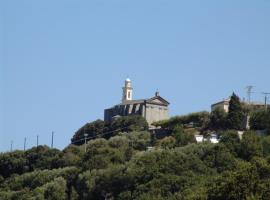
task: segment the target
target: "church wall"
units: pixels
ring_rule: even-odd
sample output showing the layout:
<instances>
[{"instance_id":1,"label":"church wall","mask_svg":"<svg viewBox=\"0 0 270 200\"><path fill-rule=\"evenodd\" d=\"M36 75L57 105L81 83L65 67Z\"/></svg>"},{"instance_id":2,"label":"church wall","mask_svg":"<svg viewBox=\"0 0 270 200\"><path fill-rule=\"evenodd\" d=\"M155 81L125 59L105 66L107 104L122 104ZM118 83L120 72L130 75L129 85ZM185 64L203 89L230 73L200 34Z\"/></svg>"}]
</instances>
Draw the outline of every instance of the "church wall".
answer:
<instances>
[{"instance_id":1,"label":"church wall","mask_svg":"<svg viewBox=\"0 0 270 200\"><path fill-rule=\"evenodd\" d=\"M116 106L112 108L106 109L104 111L104 121L111 121L114 116L118 115L122 116L135 115L133 114L142 115L143 113L143 104L129 104L125 105L122 105Z\"/></svg>"},{"instance_id":2,"label":"church wall","mask_svg":"<svg viewBox=\"0 0 270 200\"><path fill-rule=\"evenodd\" d=\"M113 117L117 115L124 116L132 115L137 114L135 115L140 115L146 118L147 122L150 124L154 122L166 119L170 118L169 117L169 111L167 106L158 105L154 104L150 104L138 103L140 104L135 104L119 105L112 108L106 109L104 111L104 120L107 121L111 121Z\"/></svg>"},{"instance_id":3,"label":"church wall","mask_svg":"<svg viewBox=\"0 0 270 200\"><path fill-rule=\"evenodd\" d=\"M104 112L104 121L111 121L111 116L113 115L112 111L114 110L111 109L105 109Z\"/></svg>"},{"instance_id":4,"label":"church wall","mask_svg":"<svg viewBox=\"0 0 270 200\"><path fill-rule=\"evenodd\" d=\"M146 119L149 124L150 124L154 122L166 119L170 118L169 117L169 112L167 107L166 106L162 106L153 104L146 104Z\"/></svg>"}]
</instances>

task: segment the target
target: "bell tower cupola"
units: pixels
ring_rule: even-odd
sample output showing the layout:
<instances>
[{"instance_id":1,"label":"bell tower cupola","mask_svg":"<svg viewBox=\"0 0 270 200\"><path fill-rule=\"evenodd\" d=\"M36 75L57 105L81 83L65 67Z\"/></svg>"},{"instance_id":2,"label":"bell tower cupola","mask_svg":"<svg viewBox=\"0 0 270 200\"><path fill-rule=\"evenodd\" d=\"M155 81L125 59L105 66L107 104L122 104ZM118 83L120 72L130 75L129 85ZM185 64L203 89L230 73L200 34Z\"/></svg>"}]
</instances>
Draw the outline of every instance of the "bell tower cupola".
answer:
<instances>
[{"instance_id":1,"label":"bell tower cupola","mask_svg":"<svg viewBox=\"0 0 270 200\"><path fill-rule=\"evenodd\" d=\"M132 86L131 85L131 81L128 77L125 81L125 84L123 88L121 89L123 89L122 102L126 102L127 101L132 100L133 90Z\"/></svg>"}]
</instances>

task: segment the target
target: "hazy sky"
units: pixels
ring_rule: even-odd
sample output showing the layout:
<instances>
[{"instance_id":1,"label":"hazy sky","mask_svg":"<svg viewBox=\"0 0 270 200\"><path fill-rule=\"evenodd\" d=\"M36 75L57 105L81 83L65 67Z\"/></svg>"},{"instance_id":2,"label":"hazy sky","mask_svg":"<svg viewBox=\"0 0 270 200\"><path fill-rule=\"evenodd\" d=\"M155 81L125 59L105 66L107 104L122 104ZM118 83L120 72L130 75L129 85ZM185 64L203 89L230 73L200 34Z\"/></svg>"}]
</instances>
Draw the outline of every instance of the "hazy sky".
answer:
<instances>
[{"instance_id":1,"label":"hazy sky","mask_svg":"<svg viewBox=\"0 0 270 200\"><path fill-rule=\"evenodd\" d=\"M39 134L41 144L50 145L51 130L55 132L55 147L62 148L68 144L75 131L87 122L103 117L103 109L120 102L124 79L129 75L134 88L134 98L143 98L152 97L158 88L161 96L170 101L170 112L172 116L210 109L211 104L229 96L234 90L241 98L246 97L245 87L250 84L255 86L252 100L263 101L262 91L270 91L270 0L228 0L224 1L208 0L173 0L47 0L2 0L0 4L1 9L0 46L0 151L9 151L10 141L14 140L14 148L22 149L24 137L27 137L27 148L35 145L36 135Z\"/></svg>"}]
</instances>

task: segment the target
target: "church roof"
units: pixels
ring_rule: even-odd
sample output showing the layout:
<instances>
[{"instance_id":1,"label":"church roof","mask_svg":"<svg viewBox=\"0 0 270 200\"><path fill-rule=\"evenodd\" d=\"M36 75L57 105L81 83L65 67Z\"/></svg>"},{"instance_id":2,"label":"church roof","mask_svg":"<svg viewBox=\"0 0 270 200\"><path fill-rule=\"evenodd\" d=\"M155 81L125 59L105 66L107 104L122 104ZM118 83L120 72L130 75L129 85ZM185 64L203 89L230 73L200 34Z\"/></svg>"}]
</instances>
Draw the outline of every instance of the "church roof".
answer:
<instances>
[{"instance_id":1,"label":"church roof","mask_svg":"<svg viewBox=\"0 0 270 200\"><path fill-rule=\"evenodd\" d=\"M170 103L166 100L160 96L155 96L151 98L146 100L148 104L149 103L158 103L161 104L159 103L164 104L168 106Z\"/></svg>"},{"instance_id":2,"label":"church roof","mask_svg":"<svg viewBox=\"0 0 270 200\"><path fill-rule=\"evenodd\" d=\"M153 96L155 97L144 99L132 100L128 100L119 104L115 105L117 106L126 105L136 104L140 104L145 102L151 104L155 104L168 106L170 103L166 100L160 96Z\"/></svg>"}]
</instances>

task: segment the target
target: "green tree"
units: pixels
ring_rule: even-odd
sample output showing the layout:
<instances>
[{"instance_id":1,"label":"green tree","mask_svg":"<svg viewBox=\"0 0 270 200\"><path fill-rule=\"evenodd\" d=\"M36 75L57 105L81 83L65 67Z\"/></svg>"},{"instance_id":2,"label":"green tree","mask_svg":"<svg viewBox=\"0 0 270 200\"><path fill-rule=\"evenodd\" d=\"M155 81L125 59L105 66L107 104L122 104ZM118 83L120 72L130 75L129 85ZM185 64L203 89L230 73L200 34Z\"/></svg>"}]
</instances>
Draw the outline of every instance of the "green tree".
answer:
<instances>
[{"instance_id":1,"label":"green tree","mask_svg":"<svg viewBox=\"0 0 270 200\"><path fill-rule=\"evenodd\" d=\"M218 145L214 145L211 149L210 147L205 153L204 157L202 158L204 162L208 167L216 169L219 173L226 170L230 170L234 168L235 166L235 159L228 148L223 144L216 144Z\"/></svg>"},{"instance_id":2,"label":"green tree","mask_svg":"<svg viewBox=\"0 0 270 200\"><path fill-rule=\"evenodd\" d=\"M240 161L235 169L231 171L226 171L221 174L221 176L218 176L210 185L208 192L208 199L211 200L244 200L255 195L256 191L256 187L258 182L259 177L255 167L249 163Z\"/></svg>"},{"instance_id":3,"label":"green tree","mask_svg":"<svg viewBox=\"0 0 270 200\"><path fill-rule=\"evenodd\" d=\"M213 110L210 115L210 119L209 128L215 130L222 130L226 129L227 117L227 113L223 110L219 108L218 108L214 110Z\"/></svg>"},{"instance_id":4,"label":"green tree","mask_svg":"<svg viewBox=\"0 0 270 200\"><path fill-rule=\"evenodd\" d=\"M237 132L235 131L226 131L221 134L220 143L225 145L230 151L234 156L238 155L240 148L240 139Z\"/></svg>"},{"instance_id":5,"label":"green tree","mask_svg":"<svg viewBox=\"0 0 270 200\"><path fill-rule=\"evenodd\" d=\"M151 144L151 136L150 132L144 131L132 131L134 132L124 133L120 133L119 135L128 139L129 145L135 150L141 150L139 151L146 150Z\"/></svg>"},{"instance_id":6,"label":"green tree","mask_svg":"<svg viewBox=\"0 0 270 200\"><path fill-rule=\"evenodd\" d=\"M79 199L95 199L99 200L104 199L113 199L118 196L121 192L128 191L131 183L130 184L130 180L125 174L125 170L126 170L125 166L121 165L112 165L112 166L106 169L101 169L89 171L86 171L80 174L76 185L79 196Z\"/></svg>"},{"instance_id":7,"label":"green tree","mask_svg":"<svg viewBox=\"0 0 270 200\"><path fill-rule=\"evenodd\" d=\"M120 117L115 120L111 122L105 122L101 120L97 120L93 122L89 123L86 124L77 131L73 136L71 140L72 144L79 145L85 144L84 143L84 134L87 134L88 140L102 137L107 139L116 135L120 133L121 132L144 131L148 130L148 124L144 117L143 117L139 115L134 115L130 116L126 116Z\"/></svg>"},{"instance_id":8,"label":"green tree","mask_svg":"<svg viewBox=\"0 0 270 200\"><path fill-rule=\"evenodd\" d=\"M265 157L270 155L270 136L266 136L268 137L263 137L262 140L263 154Z\"/></svg>"},{"instance_id":9,"label":"green tree","mask_svg":"<svg viewBox=\"0 0 270 200\"><path fill-rule=\"evenodd\" d=\"M270 110L267 111L263 110L257 110L251 114L250 121L250 125L251 129L258 130L267 130L269 134L270 132Z\"/></svg>"},{"instance_id":10,"label":"green tree","mask_svg":"<svg viewBox=\"0 0 270 200\"><path fill-rule=\"evenodd\" d=\"M7 177L8 177L12 174L21 174L25 172L29 171L28 160L25 158L24 153L23 151L13 151L15 152L4 153L0 153L0 175L6 178Z\"/></svg>"},{"instance_id":11,"label":"green tree","mask_svg":"<svg viewBox=\"0 0 270 200\"><path fill-rule=\"evenodd\" d=\"M193 134L192 133L188 133L184 131L183 126L179 125L178 125L173 128L173 132L172 133L176 140L175 145L175 146L180 147L180 146L184 146L190 143L195 143L195 138Z\"/></svg>"},{"instance_id":12,"label":"green tree","mask_svg":"<svg viewBox=\"0 0 270 200\"><path fill-rule=\"evenodd\" d=\"M117 119L111 123L110 128L111 130L115 132L115 134L112 135L114 135L117 133L122 132L142 131L148 130L148 124L144 117L143 117L139 115L134 115L130 116L124 116Z\"/></svg>"},{"instance_id":13,"label":"green tree","mask_svg":"<svg viewBox=\"0 0 270 200\"><path fill-rule=\"evenodd\" d=\"M227 118L227 128L232 129L239 130L243 129L243 124L245 116L239 97L234 93L233 93L230 100L229 105L229 110Z\"/></svg>"},{"instance_id":14,"label":"green tree","mask_svg":"<svg viewBox=\"0 0 270 200\"><path fill-rule=\"evenodd\" d=\"M47 200L65 200L66 198L66 182L64 178L60 177L55 179L51 182L47 183L44 187L44 198Z\"/></svg>"},{"instance_id":15,"label":"green tree","mask_svg":"<svg viewBox=\"0 0 270 200\"><path fill-rule=\"evenodd\" d=\"M209 112L205 111L201 111L203 112L199 112L191 113L186 115L171 117L171 118L167 120L163 120L158 122L153 123L153 125L158 126L160 126L165 129L173 130L173 128L179 125L188 125L188 126L192 125L193 127L202 128L207 127L209 122Z\"/></svg>"},{"instance_id":16,"label":"green tree","mask_svg":"<svg viewBox=\"0 0 270 200\"><path fill-rule=\"evenodd\" d=\"M107 140L103 138L92 140L87 144L87 151L84 156L82 161L82 165L83 169L104 169L111 165L116 164L122 164L129 160L131 156L130 153L130 148L128 140L124 137L123 137L116 136L109 139L111 140Z\"/></svg>"},{"instance_id":17,"label":"green tree","mask_svg":"<svg viewBox=\"0 0 270 200\"><path fill-rule=\"evenodd\" d=\"M68 146L62 151L63 153L59 160L59 163L61 163L61 165L66 167L67 166L79 166L82 158L84 154L84 148L81 147L83 146L77 146L72 144Z\"/></svg>"},{"instance_id":18,"label":"green tree","mask_svg":"<svg viewBox=\"0 0 270 200\"><path fill-rule=\"evenodd\" d=\"M261 180L264 179L269 179L270 181L270 166L266 159L265 158L257 157L253 157L251 161L250 162L252 165L256 167L256 170Z\"/></svg>"},{"instance_id":19,"label":"green tree","mask_svg":"<svg viewBox=\"0 0 270 200\"><path fill-rule=\"evenodd\" d=\"M240 148L240 155L243 159L248 160L252 160L250 159L256 156L258 156L259 157L263 155L263 150L260 137L254 132L252 131L248 131L243 134L243 137L241 141Z\"/></svg>"},{"instance_id":20,"label":"green tree","mask_svg":"<svg viewBox=\"0 0 270 200\"><path fill-rule=\"evenodd\" d=\"M43 146L39 145L41 146L31 148L25 152L25 158L28 160L30 171L32 171L36 169L51 169L56 168L63 167L60 159L63 154L60 150L56 149L49 148L49 147L45 145Z\"/></svg>"},{"instance_id":21,"label":"green tree","mask_svg":"<svg viewBox=\"0 0 270 200\"><path fill-rule=\"evenodd\" d=\"M171 136L166 136L168 137L165 137L161 139L156 141L155 146L158 147L165 149L170 149L174 148L176 144L176 140L175 138Z\"/></svg>"},{"instance_id":22,"label":"green tree","mask_svg":"<svg viewBox=\"0 0 270 200\"><path fill-rule=\"evenodd\" d=\"M89 135L87 136L93 138L100 136L105 132L108 132L109 130L109 123L106 123L102 120L98 119L98 120L88 123L83 126L77 131L76 131L71 140L72 144L80 145L84 144L84 134L85 134Z\"/></svg>"}]
</instances>

